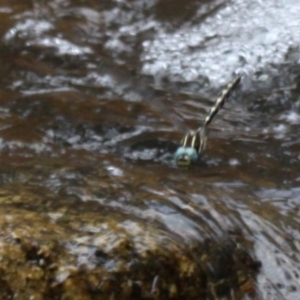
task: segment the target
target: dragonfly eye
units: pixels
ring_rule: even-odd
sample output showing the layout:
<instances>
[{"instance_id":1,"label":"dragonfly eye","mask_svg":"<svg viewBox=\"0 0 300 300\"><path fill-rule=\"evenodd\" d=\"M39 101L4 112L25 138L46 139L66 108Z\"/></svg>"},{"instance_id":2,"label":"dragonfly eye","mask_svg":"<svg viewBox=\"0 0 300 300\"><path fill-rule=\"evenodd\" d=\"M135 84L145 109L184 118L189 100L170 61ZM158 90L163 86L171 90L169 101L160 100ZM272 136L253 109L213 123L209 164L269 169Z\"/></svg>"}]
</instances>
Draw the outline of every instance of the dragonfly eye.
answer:
<instances>
[{"instance_id":1,"label":"dragonfly eye","mask_svg":"<svg viewBox=\"0 0 300 300\"><path fill-rule=\"evenodd\" d=\"M176 163L179 165L185 166L190 165L190 164L198 159L198 154L196 150L194 148L190 147L179 147L175 153L174 158L175 156Z\"/></svg>"}]
</instances>

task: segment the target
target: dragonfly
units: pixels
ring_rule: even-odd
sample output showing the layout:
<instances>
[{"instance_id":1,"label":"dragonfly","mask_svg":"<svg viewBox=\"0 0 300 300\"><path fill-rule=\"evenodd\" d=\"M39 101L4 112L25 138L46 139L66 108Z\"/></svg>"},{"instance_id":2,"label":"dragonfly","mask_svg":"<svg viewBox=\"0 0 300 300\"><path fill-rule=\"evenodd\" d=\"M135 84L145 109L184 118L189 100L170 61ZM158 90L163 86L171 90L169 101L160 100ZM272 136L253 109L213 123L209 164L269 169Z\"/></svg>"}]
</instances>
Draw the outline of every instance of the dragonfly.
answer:
<instances>
[{"instance_id":1,"label":"dragonfly","mask_svg":"<svg viewBox=\"0 0 300 300\"><path fill-rule=\"evenodd\" d=\"M178 166L188 166L200 159L206 147L207 135L206 133L207 127L232 93L238 85L243 75L239 75L231 82L230 82L222 92L220 97L216 99L215 103L211 108L202 126L193 131L188 128L180 115L170 110L170 108L165 105L163 99L157 98L154 89L149 87L146 82L142 81L140 77L136 78L128 75L128 73L105 58L100 60L99 69L103 73L108 74L119 81L127 83L127 85L141 95L142 101L149 104L172 123L175 127L181 131L183 130L187 132L181 142L181 146L176 150L174 157L175 161Z\"/></svg>"},{"instance_id":2,"label":"dragonfly","mask_svg":"<svg viewBox=\"0 0 300 300\"><path fill-rule=\"evenodd\" d=\"M223 106L226 101L239 84L241 80L242 76L238 76L231 82L230 82L222 92L220 97L217 98L214 104L211 108L205 120L203 125L197 129L193 131L189 131L183 138L180 146L175 153L174 158L177 165L183 167L187 167L201 158L206 147L207 137L206 133L207 127L211 122L218 112Z\"/></svg>"}]
</instances>

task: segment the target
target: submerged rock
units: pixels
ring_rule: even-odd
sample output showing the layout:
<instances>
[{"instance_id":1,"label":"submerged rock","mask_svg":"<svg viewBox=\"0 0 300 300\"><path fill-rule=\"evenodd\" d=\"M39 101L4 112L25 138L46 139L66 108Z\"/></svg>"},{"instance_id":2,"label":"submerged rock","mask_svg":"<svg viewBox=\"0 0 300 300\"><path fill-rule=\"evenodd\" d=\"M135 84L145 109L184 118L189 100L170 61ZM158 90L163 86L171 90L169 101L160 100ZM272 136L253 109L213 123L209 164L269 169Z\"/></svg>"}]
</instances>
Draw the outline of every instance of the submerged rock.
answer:
<instances>
[{"instance_id":1,"label":"submerged rock","mask_svg":"<svg viewBox=\"0 0 300 300\"><path fill-rule=\"evenodd\" d=\"M222 297L234 293L237 299L245 294L255 295L254 283L259 264L241 247L240 238L231 236L218 241L211 239L200 242L187 243L173 233L169 233L155 225L136 219L105 209L100 213L98 203L73 204L60 199L59 206L55 203L53 195L40 196L27 189L17 195L10 191L1 191L0 240L0 267L1 299L184 299L202 299ZM39 202L44 200L49 213L34 211ZM48 197L52 197L51 204L47 205Z\"/></svg>"}]
</instances>

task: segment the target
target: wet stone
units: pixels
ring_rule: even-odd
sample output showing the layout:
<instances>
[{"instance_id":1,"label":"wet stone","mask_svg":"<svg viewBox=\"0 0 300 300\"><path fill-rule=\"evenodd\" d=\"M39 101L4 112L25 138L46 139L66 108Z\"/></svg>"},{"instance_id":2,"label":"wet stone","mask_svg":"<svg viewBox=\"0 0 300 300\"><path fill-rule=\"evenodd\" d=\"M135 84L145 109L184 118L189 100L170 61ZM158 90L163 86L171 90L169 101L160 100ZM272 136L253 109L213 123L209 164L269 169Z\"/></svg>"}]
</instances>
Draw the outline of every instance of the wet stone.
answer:
<instances>
[{"instance_id":1,"label":"wet stone","mask_svg":"<svg viewBox=\"0 0 300 300\"><path fill-rule=\"evenodd\" d=\"M65 207L69 213L64 213L57 210L55 219L53 210L50 206L51 214L39 213L15 207L14 203L19 202L36 203L38 196L27 191L18 197L2 189L0 200L2 213L0 219L0 263L1 299L74 299L206 299L207 297L226 296L235 287L236 293L253 294L255 278L258 270L255 260L248 255L246 261L238 255L240 248L235 240L229 237L218 241L211 240L203 244L197 242L191 246L172 234L162 231L151 225L138 221L120 221L120 216L112 211L106 216L85 209L79 214L71 211L71 207ZM245 284L252 287L243 291Z\"/></svg>"}]
</instances>

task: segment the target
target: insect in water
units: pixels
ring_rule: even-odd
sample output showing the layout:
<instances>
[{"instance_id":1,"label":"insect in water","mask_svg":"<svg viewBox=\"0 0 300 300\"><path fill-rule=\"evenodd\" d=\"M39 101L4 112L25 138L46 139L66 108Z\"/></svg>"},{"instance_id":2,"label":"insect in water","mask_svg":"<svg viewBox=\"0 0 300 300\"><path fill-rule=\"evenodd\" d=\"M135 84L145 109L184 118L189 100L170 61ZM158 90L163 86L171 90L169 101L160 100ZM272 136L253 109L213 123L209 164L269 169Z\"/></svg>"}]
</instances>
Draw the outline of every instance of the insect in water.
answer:
<instances>
[{"instance_id":1,"label":"insect in water","mask_svg":"<svg viewBox=\"0 0 300 300\"><path fill-rule=\"evenodd\" d=\"M181 145L177 150L174 155L177 165L185 167L198 160L201 156L205 150L207 137L206 136L206 127L210 124L214 117L223 106L225 102L229 97L234 89L238 86L242 76L238 76L223 90L221 96L217 99L215 103L211 108L205 120L203 125L196 130L187 133L182 140Z\"/></svg>"}]
</instances>

